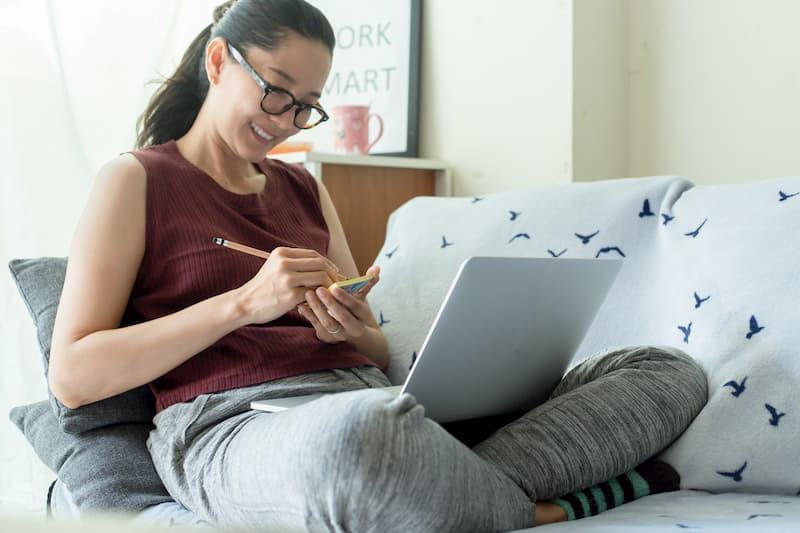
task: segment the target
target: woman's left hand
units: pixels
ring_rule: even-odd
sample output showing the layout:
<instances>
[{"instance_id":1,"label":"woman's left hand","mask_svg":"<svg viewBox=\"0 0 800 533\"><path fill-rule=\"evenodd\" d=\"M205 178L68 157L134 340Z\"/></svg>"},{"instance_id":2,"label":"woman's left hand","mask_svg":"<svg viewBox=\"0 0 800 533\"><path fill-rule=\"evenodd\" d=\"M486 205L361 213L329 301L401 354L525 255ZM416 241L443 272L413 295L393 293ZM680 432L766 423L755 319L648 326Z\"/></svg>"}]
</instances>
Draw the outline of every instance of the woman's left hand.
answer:
<instances>
[{"instance_id":1,"label":"woman's left hand","mask_svg":"<svg viewBox=\"0 0 800 533\"><path fill-rule=\"evenodd\" d=\"M373 279L355 295L351 295L342 289L337 287L331 291L326 287L320 287L313 291L305 291L307 306L302 304L297 308L299 313L312 324L315 330L317 338L324 342L333 344L345 341L353 341L363 336L367 327L377 327L377 323L369 305L366 301L366 297L371 289L379 280L380 269L376 264L367 269L367 274L373 275Z\"/></svg>"}]
</instances>

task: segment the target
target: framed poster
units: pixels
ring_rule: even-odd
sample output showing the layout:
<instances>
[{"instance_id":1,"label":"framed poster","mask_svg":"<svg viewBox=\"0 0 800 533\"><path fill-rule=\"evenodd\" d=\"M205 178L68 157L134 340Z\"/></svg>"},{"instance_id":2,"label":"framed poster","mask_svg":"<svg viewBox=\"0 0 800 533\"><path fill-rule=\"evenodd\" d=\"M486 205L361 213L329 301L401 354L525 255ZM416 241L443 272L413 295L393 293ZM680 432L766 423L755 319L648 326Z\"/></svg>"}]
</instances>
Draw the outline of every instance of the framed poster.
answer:
<instances>
[{"instance_id":1,"label":"framed poster","mask_svg":"<svg viewBox=\"0 0 800 533\"><path fill-rule=\"evenodd\" d=\"M314 152L405 156L416 157L418 152L420 31L421 0L308 0L326 15L334 29L336 40L331 71L320 102L330 116L330 120L308 131L302 131L292 138L292 142L310 145Z\"/></svg>"}]
</instances>

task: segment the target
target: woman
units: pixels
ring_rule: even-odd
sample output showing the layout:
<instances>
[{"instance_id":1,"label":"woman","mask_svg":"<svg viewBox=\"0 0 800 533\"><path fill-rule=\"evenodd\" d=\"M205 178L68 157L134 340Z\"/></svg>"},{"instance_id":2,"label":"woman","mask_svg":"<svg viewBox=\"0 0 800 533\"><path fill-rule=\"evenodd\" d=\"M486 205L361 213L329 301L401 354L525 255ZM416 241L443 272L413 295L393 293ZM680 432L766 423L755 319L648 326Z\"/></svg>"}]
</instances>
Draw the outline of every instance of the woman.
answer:
<instances>
[{"instance_id":1,"label":"woman","mask_svg":"<svg viewBox=\"0 0 800 533\"><path fill-rule=\"evenodd\" d=\"M319 102L330 68L335 36L325 16L302 0L240 0L215 9L214 21L192 42L174 76L162 85L141 117L137 151L121 155L102 168L75 234L54 333L49 375L51 390L68 407L78 407L148 383L156 397L157 412L148 445L156 467L170 493L190 510L219 525L283 530L484 531L515 529L595 512L644 494L677 488L677 476L668 465L651 461L632 469L668 445L688 424L706 401L706 379L696 364L675 349L631 348L596 357L570 371L547 404L514 419L502 418L444 428L424 417L424 411L408 394L395 399L377 388L386 386L387 344L364 297L379 278L379 268L370 267L374 282L357 296L326 288L334 279L359 275L326 188L301 169L264 158L266 151L302 129L316 126L328 117ZM248 405L255 399L335 391L350 391L279 414L250 411ZM543 502L619 475L631 485L619 498L586 506L569 505L603 493L600 487L551 502ZM271 251L266 261L213 244L215 236Z\"/></svg>"}]
</instances>

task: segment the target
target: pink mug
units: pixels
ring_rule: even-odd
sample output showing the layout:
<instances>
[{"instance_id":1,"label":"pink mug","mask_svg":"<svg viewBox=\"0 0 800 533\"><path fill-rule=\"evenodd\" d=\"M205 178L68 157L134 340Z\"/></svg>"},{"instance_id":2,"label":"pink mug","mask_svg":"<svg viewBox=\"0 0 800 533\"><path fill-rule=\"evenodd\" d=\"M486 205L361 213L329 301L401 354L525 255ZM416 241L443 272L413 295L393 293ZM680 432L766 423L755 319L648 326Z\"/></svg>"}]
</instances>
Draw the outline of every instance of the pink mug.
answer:
<instances>
[{"instance_id":1,"label":"pink mug","mask_svg":"<svg viewBox=\"0 0 800 533\"><path fill-rule=\"evenodd\" d=\"M334 124L334 151L342 153L357 153L366 155L380 139L383 133L383 121L380 116L369 111L369 106L361 105L344 105L331 108L331 113ZM373 141L369 142L369 122L373 117L377 120L379 129L377 135Z\"/></svg>"}]
</instances>

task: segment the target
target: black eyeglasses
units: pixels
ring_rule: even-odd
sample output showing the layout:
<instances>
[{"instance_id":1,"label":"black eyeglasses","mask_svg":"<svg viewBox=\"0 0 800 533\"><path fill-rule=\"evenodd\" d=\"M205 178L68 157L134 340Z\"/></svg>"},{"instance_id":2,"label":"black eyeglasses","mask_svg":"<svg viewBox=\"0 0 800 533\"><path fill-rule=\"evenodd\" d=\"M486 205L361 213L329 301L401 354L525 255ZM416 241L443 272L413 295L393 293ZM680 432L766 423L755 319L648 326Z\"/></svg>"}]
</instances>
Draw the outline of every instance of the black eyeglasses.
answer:
<instances>
[{"instance_id":1,"label":"black eyeglasses","mask_svg":"<svg viewBox=\"0 0 800 533\"><path fill-rule=\"evenodd\" d=\"M233 57L250 75L264 91L260 104L261 109L266 113L272 115L280 115L296 107L293 123L298 129L310 129L329 119L328 115L321 106L299 102L288 90L269 84L259 76L238 50L231 44L227 43L228 49Z\"/></svg>"}]
</instances>

